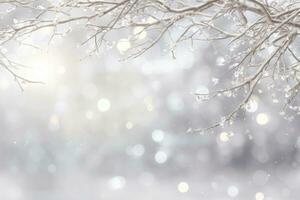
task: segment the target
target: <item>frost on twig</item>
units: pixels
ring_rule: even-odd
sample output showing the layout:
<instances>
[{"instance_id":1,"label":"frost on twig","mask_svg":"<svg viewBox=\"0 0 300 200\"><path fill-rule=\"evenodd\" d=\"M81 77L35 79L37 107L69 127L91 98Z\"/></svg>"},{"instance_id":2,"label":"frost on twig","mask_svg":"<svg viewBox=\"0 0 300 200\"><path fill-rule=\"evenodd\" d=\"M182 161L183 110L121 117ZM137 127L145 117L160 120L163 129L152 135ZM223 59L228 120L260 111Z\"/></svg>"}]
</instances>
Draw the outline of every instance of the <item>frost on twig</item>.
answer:
<instances>
[{"instance_id":1,"label":"frost on twig","mask_svg":"<svg viewBox=\"0 0 300 200\"><path fill-rule=\"evenodd\" d=\"M27 38L43 29L50 29L49 38L49 43L56 37L63 37L76 28L85 31L86 39L80 41L80 45L89 47L88 55L95 54L115 45L124 58L134 58L142 55L160 41L168 42L170 51L176 59L176 47L183 42L193 45L197 42L206 41L219 41L228 46L230 53L228 58L232 64L228 71L232 73L231 85L207 94L195 93L200 100L207 100L221 95L230 96L241 95L241 100L229 114L223 117L220 121L205 129L199 129L193 131L208 130L232 121L239 111L245 108L260 85L266 82L270 84L280 83L285 88L286 96L285 108L292 104L296 99L300 86L300 60L297 48L300 24L300 1L296 0L58 0L52 1L48 0L1 0L0 5L1 10L0 17L8 22L0 24L0 48L4 48L11 43L16 42L20 45L35 45L25 43ZM21 67L7 59L6 52L1 51L0 58L0 64L5 69L16 79L19 84L23 82L32 82L16 74L16 68ZM119 32L126 36L115 42L113 34ZM9 21L7 16L16 16L13 20ZM18 17L17 13L27 13Z\"/></svg>"}]
</instances>

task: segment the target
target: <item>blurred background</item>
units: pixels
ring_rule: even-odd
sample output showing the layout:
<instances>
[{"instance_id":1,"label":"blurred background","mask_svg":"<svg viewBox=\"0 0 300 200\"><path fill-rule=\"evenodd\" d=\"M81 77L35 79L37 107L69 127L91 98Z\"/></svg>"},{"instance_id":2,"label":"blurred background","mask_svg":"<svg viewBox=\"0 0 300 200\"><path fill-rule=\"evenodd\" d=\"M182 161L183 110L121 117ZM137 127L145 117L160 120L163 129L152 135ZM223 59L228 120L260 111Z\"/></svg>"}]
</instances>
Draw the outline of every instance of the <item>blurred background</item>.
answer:
<instances>
[{"instance_id":1,"label":"blurred background","mask_svg":"<svg viewBox=\"0 0 300 200\"><path fill-rule=\"evenodd\" d=\"M208 102L199 102L192 93L205 92L224 86L229 62L225 52L226 46L214 43L199 43L194 49L185 43L177 47L175 59L167 50L166 44L163 40L144 55L135 59L120 60L131 44L121 32L113 42L107 43L105 50L98 55L86 57L90 48L79 46L77 42L86 37L80 29L70 31L66 36L54 38L48 48L49 30L43 30L25 39L40 46L42 50L26 46L18 46L11 44L1 48L1 52L31 67L18 70L22 75L33 80L41 80L44 84L26 84L22 93L18 85L6 71L1 68L0 83L0 200L101 200L130 199L216 200L239 199L272 200L297 200L300 195L300 154L299 119L298 115L280 116L282 94L274 92L269 92L267 88L261 88L246 109L245 115L240 115L232 125L213 129L211 132L203 134L191 133L192 129L208 127L234 108L239 99L231 96L213 99ZM13 23L14 16L7 16L2 23ZM137 38L142 40L148 35L144 33Z\"/></svg>"}]
</instances>

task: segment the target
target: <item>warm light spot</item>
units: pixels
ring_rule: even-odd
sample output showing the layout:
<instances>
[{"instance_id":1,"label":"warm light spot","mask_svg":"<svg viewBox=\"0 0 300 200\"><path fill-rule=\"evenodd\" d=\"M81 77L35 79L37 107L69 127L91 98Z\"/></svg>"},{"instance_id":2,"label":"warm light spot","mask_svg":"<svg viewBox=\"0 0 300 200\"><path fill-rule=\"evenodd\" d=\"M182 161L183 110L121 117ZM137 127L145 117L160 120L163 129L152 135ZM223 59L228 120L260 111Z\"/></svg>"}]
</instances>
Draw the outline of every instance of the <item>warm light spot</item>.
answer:
<instances>
[{"instance_id":1,"label":"warm light spot","mask_svg":"<svg viewBox=\"0 0 300 200\"><path fill-rule=\"evenodd\" d=\"M258 200L264 200L265 195L264 197L264 193L260 192L257 192L255 195L255 199Z\"/></svg>"},{"instance_id":2,"label":"warm light spot","mask_svg":"<svg viewBox=\"0 0 300 200\"><path fill-rule=\"evenodd\" d=\"M65 66L62 65L62 58L58 55L56 55L48 53L35 53L27 56L24 61L24 65L28 66L32 68L32 70L24 70L22 71L22 75L30 80L39 81L46 83L47 85L55 83L59 78L59 75L63 75L66 71Z\"/></svg>"},{"instance_id":3,"label":"warm light spot","mask_svg":"<svg viewBox=\"0 0 300 200\"><path fill-rule=\"evenodd\" d=\"M269 116L265 113L260 113L256 116L256 120L257 124L262 125L266 125L269 121Z\"/></svg>"},{"instance_id":4,"label":"warm light spot","mask_svg":"<svg viewBox=\"0 0 300 200\"><path fill-rule=\"evenodd\" d=\"M189 191L189 187L188 183L184 182L180 182L177 187L178 191L181 193L185 193Z\"/></svg>"},{"instance_id":5,"label":"warm light spot","mask_svg":"<svg viewBox=\"0 0 300 200\"><path fill-rule=\"evenodd\" d=\"M118 49L120 53L125 53L129 48L130 50L131 44L130 42L129 39L126 39L122 38L124 39L120 39L117 44L117 49Z\"/></svg>"},{"instance_id":6,"label":"warm light spot","mask_svg":"<svg viewBox=\"0 0 300 200\"><path fill-rule=\"evenodd\" d=\"M109 100L105 98L103 98L99 100L97 104L98 108L99 111L101 112L105 112L109 110L111 106L111 104Z\"/></svg>"},{"instance_id":7,"label":"warm light spot","mask_svg":"<svg viewBox=\"0 0 300 200\"><path fill-rule=\"evenodd\" d=\"M221 132L219 135L219 137L220 141L224 142L228 142L229 140L230 135L226 132Z\"/></svg>"}]
</instances>

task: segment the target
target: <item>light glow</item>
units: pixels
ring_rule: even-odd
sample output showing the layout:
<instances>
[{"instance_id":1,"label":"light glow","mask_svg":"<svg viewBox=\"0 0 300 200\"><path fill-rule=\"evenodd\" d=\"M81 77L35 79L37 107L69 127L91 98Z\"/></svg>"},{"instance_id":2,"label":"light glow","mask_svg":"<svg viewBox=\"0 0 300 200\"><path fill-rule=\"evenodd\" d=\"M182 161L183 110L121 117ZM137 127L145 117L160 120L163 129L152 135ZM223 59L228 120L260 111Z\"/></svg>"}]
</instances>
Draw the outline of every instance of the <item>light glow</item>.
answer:
<instances>
[{"instance_id":1,"label":"light glow","mask_svg":"<svg viewBox=\"0 0 300 200\"><path fill-rule=\"evenodd\" d=\"M262 125L266 125L269 121L269 116L265 113L260 113L256 116L256 120L257 124Z\"/></svg>"},{"instance_id":2,"label":"light glow","mask_svg":"<svg viewBox=\"0 0 300 200\"><path fill-rule=\"evenodd\" d=\"M178 191L181 193L185 193L189 191L189 187L188 183L184 182L180 182L177 187Z\"/></svg>"}]
</instances>

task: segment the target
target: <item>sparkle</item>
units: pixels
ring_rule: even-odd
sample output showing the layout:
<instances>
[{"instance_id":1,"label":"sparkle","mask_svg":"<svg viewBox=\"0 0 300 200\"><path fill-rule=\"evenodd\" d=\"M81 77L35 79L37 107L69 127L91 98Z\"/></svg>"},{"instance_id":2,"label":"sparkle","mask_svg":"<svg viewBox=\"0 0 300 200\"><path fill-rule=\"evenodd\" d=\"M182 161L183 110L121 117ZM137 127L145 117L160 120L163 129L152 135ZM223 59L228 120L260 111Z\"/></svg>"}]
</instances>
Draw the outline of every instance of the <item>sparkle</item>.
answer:
<instances>
[{"instance_id":1,"label":"sparkle","mask_svg":"<svg viewBox=\"0 0 300 200\"><path fill-rule=\"evenodd\" d=\"M236 197L239 193L239 191L237 187L232 185L233 186L229 186L227 190L227 194L231 197Z\"/></svg>"},{"instance_id":2,"label":"sparkle","mask_svg":"<svg viewBox=\"0 0 300 200\"><path fill-rule=\"evenodd\" d=\"M221 132L219 135L219 137L220 141L224 142L228 142L230 137L230 135L226 132Z\"/></svg>"},{"instance_id":3,"label":"sparkle","mask_svg":"<svg viewBox=\"0 0 300 200\"><path fill-rule=\"evenodd\" d=\"M111 106L111 104L109 100L105 98L101 98L103 99L99 99L98 104L97 102L98 110L101 112L105 112L109 110Z\"/></svg>"},{"instance_id":4,"label":"sparkle","mask_svg":"<svg viewBox=\"0 0 300 200\"><path fill-rule=\"evenodd\" d=\"M265 113L260 113L256 116L256 120L257 124L262 125L266 125L269 121L269 116Z\"/></svg>"},{"instance_id":5,"label":"sparkle","mask_svg":"<svg viewBox=\"0 0 300 200\"><path fill-rule=\"evenodd\" d=\"M177 187L178 191L181 193L185 193L189 191L189 187L188 183L184 182L180 182Z\"/></svg>"},{"instance_id":6,"label":"sparkle","mask_svg":"<svg viewBox=\"0 0 300 200\"><path fill-rule=\"evenodd\" d=\"M217 58L216 63L218 66L222 66L225 65L226 60L225 59L225 58L220 56L220 57Z\"/></svg>"}]
</instances>

